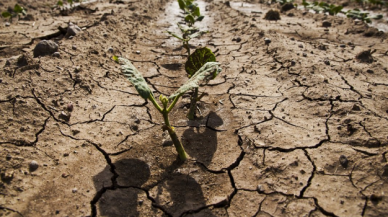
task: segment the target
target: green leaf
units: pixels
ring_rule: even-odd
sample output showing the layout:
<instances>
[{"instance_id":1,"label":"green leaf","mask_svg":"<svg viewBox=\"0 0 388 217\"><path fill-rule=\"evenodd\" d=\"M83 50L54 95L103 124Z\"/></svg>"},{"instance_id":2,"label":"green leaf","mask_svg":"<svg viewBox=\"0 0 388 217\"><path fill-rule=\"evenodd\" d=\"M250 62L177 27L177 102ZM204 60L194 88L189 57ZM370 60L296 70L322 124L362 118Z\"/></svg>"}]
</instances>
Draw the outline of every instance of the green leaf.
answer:
<instances>
[{"instance_id":1,"label":"green leaf","mask_svg":"<svg viewBox=\"0 0 388 217\"><path fill-rule=\"evenodd\" d=\"M384 18L383 17L383 15L379 14L380 15L376 15L369 18L373 19L377 19L376 20Z\"/></svg>"},{"instance_id":2,"label":"green leaf","mask_svg":"<svg viewBox=\"0 0 388 217\"><path fill-rule=\"evenodd\" d=\"M176 38L182 41L184 41L186 40L181 37L172 32L168 31L167 32L167 33Z\"/></svg>"},{"instance_id":3,"label":"green leaf","mask_svg":"<svg viewBox=\"0 0 388 217\"><path fill-rule=\"evenodd\" d=\"M123 73L127 78L135 87L137 91L142 98L147 99L151 96L153 97L153 94L151 90L145 80L141 74L130 61L124 58L120 57L118 57L119 64L121 65L121 70Z\"/></svg>"},{"instance_id":4,"label":"green leaf","mask_svg":"<svg viewBox=\"0 0 388 217\"><path fill-rule=\"evenodd\" d=\"M213 79L221 72L221 68L219 67L219 63L215 62L208 62L202 66L190 79L173 94L169 97L169 101L175 99L175 97L183 95L186 92L192 89L197 88L201 85L201 84L206 83Z\"/></svg>"},{"instance_id":5,"label":"green leaf","mask_svg":"<svg viewBox=\"0 0 388 217\"><path fill-rule=\"evenodd\" d=\"M178 3L181 10L184 10L186 7L186 5L184 1L182 0L178 0Z\"/></svg>"},{"instance_id":6,"label":"green leaf","mask_svg":"<svg viewBox=\"0 0 388 217\"><path fill-rule=\"evenodd\" d=\"M185 19L186 22L192 24L194 24L195 21L193 16L190 14L186 16Z\"/></svg>"},{"instance_id":7,"label":"green leaf","mask_svg":"<svg viewBox=\"0 0 388 217\"><path fill-rule=\"evenodd\" d=\"M117 56L112 56L112 59L117 63L119 63L119 60Z\"/></svg>"},{"instance_id":8,"label":"green leaf","mask_svg":"<svg viewBox=\"0 0 388 217\"><path fill-rule=\"evenodd\" d=\"M185 69L189 76L190 77L192 77L205 63L210 62L215 62L216 60L215 56L209 48L203 47L205 48L200 48L198 49L188 57L188 59L185 64Z\"/></svg>"},{"instance_id":9,"label":"green leaf","mask_svg":"<svg viewBox=\"0 0 388 217\"><path fill-rule=\"evenodd\" d=\"M63 4L63 1L58 1L57 4L57 6L61 6L62 8Z\"/></svg>"},{"instance_id":10,"label":"green leaf","mask_svg":"<svg viewBox=\"0 0 388 217\"><path fill-rule=\"evenodd\" d=\"M204 34L208 33L208 31L199 31L197 32L196 32L188 36L190 39L191 39L202 36Z\"/></svg>"},{"instance_id":11,"label":"green leaf","mask_svg":"<svg viewBox=\"0 0 388 217\"><path fill-rule=\"evenodd\" d=\"M17 4L15 4L14 8L14 12L17 13L22 13L24 9L24 8Z\"/></svg>"},{"instance_id":12,"label":"green leaf","mask_svg":"<svg viewBox=\"0 0 388 217\"><path fill-rule=\"evenodd\" d=\"M181 32L185 33L188 32L193 32L198 31L198 28L194 27L190 27L186 25L184 25L177 23L178 26L181 31Z\"/></svg>"},{"instance_id":13,"label":"green leaf","mask_svg":"<svg viewBox=\"0 0 388 217\"><path fill-rule=\"evenodd\" d=\"M195 16L199 17L201 15L200 12L200 8L198 6L194 6L194 8L192 9L194 9L192 14Z\"/></svg>"},{"instance_id":14,"label":"green leaf","mask_svg":"<svg viewBox=\"0 0 388 217\"><path fill-rule=\"evenodd\" d=\"M197 17L196 21L202 21L204 18L204 16L201 16Z\"/></svg>"},{"instance_id":15,"label":"green leaf","mask_svg":"<svg viewBox=\"0 0 388 217\"><path fill-rule=\"evenodd\" d=\"M2 12L2 17L7 18L7 17L11 17L12 15L10 12L6 11L4 12Z\"/></svg>"}]
</instances>

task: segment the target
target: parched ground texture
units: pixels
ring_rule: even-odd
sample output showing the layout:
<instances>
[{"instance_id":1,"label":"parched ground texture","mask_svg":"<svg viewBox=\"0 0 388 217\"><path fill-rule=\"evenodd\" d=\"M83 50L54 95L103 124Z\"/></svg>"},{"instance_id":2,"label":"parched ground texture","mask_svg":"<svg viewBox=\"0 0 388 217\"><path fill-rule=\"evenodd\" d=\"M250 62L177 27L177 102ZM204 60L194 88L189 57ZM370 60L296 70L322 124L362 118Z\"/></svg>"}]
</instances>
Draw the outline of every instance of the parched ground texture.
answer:
<instances>
[{"instance_id":1,"label":"parched ground texture","mask_svg":"<svg viewBox=\"0 0 388 217\"><path fill-rule=\"evenodd\" d=\"M362 23L340 17L309 13L295 9L280 14L282 20L268 21L262 18L269 9L280 9L278 4L267 5L251 0L260 10L253 13L240 2L212 1L198 1L205 18L199 25L211 32L191 42L194 47L205 46L213 50L224 71L200 91L209 93L199 102L196 121L189 121L185 118L189 104L189 94L184 95L171 114L171 120L190 158L185 162L180 162L167 134L162 132L163 120L151 104L142 99L121 73L118 65L111 59L112 55L123 56L131 60L144 76L156 95L169 95L188 79L184 70L186 54L179 41L166 34L166 30L177 31L175 23L182 19L176 1L104 1L88 2L67 11L52 10L57 1L18 1L32 16L13 21L9 27L2 20L0 30L0 162L1 169L0 196L0 216L261 216L388 216L388 166L387 162L388 128L388 48L387 35ZM42 39L55 41L59 46L59 56L33 57L33 48ZM69 21L77 25L83 30L72 38L65 35ZM5 0L0 3L1 10L14 5L15 1ZM331 27L322 27L323 21L331 22ZM39 165L37 169L31 164L33 160ZM270 39L272 43L265 44L265 38Z\"/></svg>"}]
</instances>

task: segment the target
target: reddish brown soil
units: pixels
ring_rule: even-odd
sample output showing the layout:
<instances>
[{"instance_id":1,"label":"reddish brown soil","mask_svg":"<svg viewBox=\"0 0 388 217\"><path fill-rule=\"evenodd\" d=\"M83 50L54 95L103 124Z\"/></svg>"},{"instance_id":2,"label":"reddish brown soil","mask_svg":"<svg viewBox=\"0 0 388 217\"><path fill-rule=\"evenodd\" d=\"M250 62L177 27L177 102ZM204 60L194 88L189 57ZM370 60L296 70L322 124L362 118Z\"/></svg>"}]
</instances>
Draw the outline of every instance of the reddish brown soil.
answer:
<instances>
[{"instance_id":1,"label":"reddish brown soil","mask_svg":"<svg viewBox=\"0 0 388 217\"><path fill-rule=\"evenodd\" d=\"M222 74L199 91L209 93L199 104L196 121L188 121L185 117L189 104L189 95L184 95L170 116L180 138L190 158L185 162L180 162L167 134L162 132L163 119L152 106L141 98L121 73L118 65L111 59L112 55L124 56L131 60L147 80L157 97L161 94L169 95L188 79L184 70L186 53L177 40L164 32L176 29L175 24L180 19L176 1L98 1L86 4L64 13L52 8L56 0L40 1L18 1L32 15L31 19L15 20L7 27L4 18L0 25L0 170L0 216L261 216L388 216L388 166L387 162L388 128L388 43L386 34L350 19L310 13L295 9L280 14L282 20L266 22L263 18L266 11L279 8L278 4L266 5L253 1L263 13L242 12L221 0L200 2L205 18L199 26L209 29L210 33L191 42L196 47L206 46L213 50L223 69ZM41 39L54 40L59 46L60 57L46 56L33 58L33 49ZM72 38L64 35L70 20L84 30ZM15 4L15 0L2 0L0 6L2 11ZM359 53L370 50L372 54L369 59L357 58ZM35 171L29 168L31 161L36 161L39 166ZM331 27L321 27L324 20L331 22ZM272 42L266 46L264 38L269 38ZM75 108L71 111L67 109L69 103ZM63 116L70 115L69 121Z\"/></svg>"}]
</instances>

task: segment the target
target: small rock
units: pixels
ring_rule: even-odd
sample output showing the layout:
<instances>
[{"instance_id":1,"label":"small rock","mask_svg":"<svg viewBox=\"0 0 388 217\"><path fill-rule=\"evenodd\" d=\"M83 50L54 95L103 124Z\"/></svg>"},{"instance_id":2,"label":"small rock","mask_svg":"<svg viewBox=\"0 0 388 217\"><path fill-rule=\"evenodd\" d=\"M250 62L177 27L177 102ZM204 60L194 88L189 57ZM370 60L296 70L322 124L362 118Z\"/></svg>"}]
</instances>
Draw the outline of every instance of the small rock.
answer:
<instances>
[{"instance_id":1,"label":"small rock","mask_svg":"<svg viewBox=\"0 0 388 217\"><path fill-rule=\"evenodd\" d=\"M35 47L33 53L34 57L44 56L46 55L50 55L58 51L58 46L54 41L48 40L41 40Z\"/></svg>"},{"instance_id":2,"label":"small rock","mask_svg":"<svg viewBox=\"0 0 388 217\"><path fill-rule=\"evenodd\" d=\"M348 164L348 159L345 157L347 156L341 155L339 159L340 164L345 168L347 168Z\"/></svg>"},{"instance_id":3,"label":"small rock","mask_svg":"<svg viewBox=\"0 0 388 217\"><path fill-rule=\"evenodd\" d=\"M75 50L77 50L77 46L76 45L72 45L72 49Z\"/></svg>"},{"instance_id":4,"label":"small rock","mask_svg":"<svg viewBox=\"0 0 388 217\"><path fill-rule=\"evenodd\" d=\"M360 107L358 105L354 105L352 108L353 111L361 111Z\"/></svg>"},{"instance_id":5,"label":"small rock","mask_svg":"<svg viewBox=\"0 0 388 217\"><path fill-rule=\"evenodd\" d=\"M72 191L72 193L75 193L79 190L77 188L73 188Z\"/></svg>"},{"instance_id":6,"label":"small rock","mask_svg":"<svg viewBox=\"0 0 388 217\"><path fill-rule=\"evenodd\" d=\"M60 119L62 119L67 122L70 120L70 114L65 113L67 112L61 111L58 117Z\"/></svg>"},{"instance_id":7,"label":"small rock","mask_svg":"<svg viewBox=\"0 0 388 217\"><path fill-rule=\"evenodd\" d=\"M130 128L134 131L138 131L139 129L140 128L136 125L132 125Z\"/></svg>"},{"instance_id":8,"label":"small rock","mask_svg":"<svg viewBox=\"0 0 388 217\"><path fill-rule=\"evenodd\" d=\"M327 27L331 27L332 23L326 20L322 22L322 27L326 27L327 29Z\"/></svg>"},{"instance_id":9,"label":"small rock","mask_svg":"<svg viewBox=\"0 0 388 217\"><path fill-rule=\"evenodd\" d=\"M114 51L112 47L109 47L107 51L110 53L114 53L112 52Z\"/></svg>"},{"instance_id":10,"label":"small rock","mask_svg":"<svg viewBox=\"0 0 388 217\"><path fill-rule=\"evenodd\" d=\"M1 174L1 179L4 181L9 181L13 179L14 175L14 171L12 170L9 170L5 171L5 172Z\"/></svg>"},{"instance_id":11,"label":"small rock","mask_svg":"<svg viewBox=\"0 0 388 217\"><path fill-rule=\"evenodd\" d=\"M67 104L67 107L66 107L69 112L72 112L74 108L73 104L71 103Z\"/></svg>"},{"instance_id":12,"label":"small rock","mask_svg":"<svg viewBox=\"0 0 388 217\"><path fill-rule=\"evenodd\" d=\"M303 53L303 57L307 57L307 54L305 53Z\"/></svg>"},{"instance_id":13,"label":"small rock","mask_svg":"<svg viewBox=\"0 0 388 217\"><path fill-rule=\"evenodd\" d=\"M65 157L69 156L69 153L64 153L63 156Z\"/></svg>"},{"instance_id":14,"label":"small rock","mask_svg":"<svg viewBox=\"0 0 388 217\"><path fill-rule=\"evenodd\" d=\"M303 48L303 45L301 44L298 45L299 48Z\"/></svg>"},{"instance_id":15,"label":"small rock","mask_svg":"<svg viewBox=\"0 0 388 217\"><path fill-rule=\"evenodd\" d=\"M65 173L63 173L62 176L62 178L67 178L69 175Z\"/></svg>"},{"instance_id":16,"label":"small rock","mask_svg":"<svg viewBox=\"0 0 388 217\"><path fill-rule=\"evenodd\" d=\"M138 49L136 52L136 54L140 54L141 53Z\"/></svg>"},{"instance_id":17,"label":"small rock","mask_svg":"<svg viewBox=\"0 0 388 217\"><path fill-rule=\"evenodd\" d=\"M10 23L9 22L5 22L5 26L8 27L10 26Z\"/></svg>"},{"instance_id":18,"label":"small rock","mask_svg":"<svg viewBox=\"0 0 388 217\"><path fill-rule=\"evenodd\" d=\"M345 44L341 44L340 46L341 48L345 48L347 46Z\"/></svg>"},{"instance_id":19,"label":"small rock","mask_svg":"<svg viewBox=\"0 0 388 217\"><path fill-rule=\"evenodd\" d=\"M37 170L39 166L38 163L34 160L32 160L29 164L29 168L30 172Z\"/></svg>"},{"instance_id":20,"label":"small rock","mask_svg":"<svg viewBox=\"0 0 388 217\"><path fill-rule=\"evenodd\" d=\"M290 40L293 41L296 39L292 37L291 36Z\"/></svg>"},{"instance_id":21,"label":"small rock","mask_svg":"<svg viewBox=\"0 0 388 217\"><path fill-rule=\"evenodd\" d=\"M77 35L78 33L82 31L78 26L73 24L74 23L69 23L69 27L68 25L66 36L68 37Z\"/></svg>"},{"instance_id":22,"label":"small rock","mask_svg":"<svg viewBox=\"0 0 388 217\"><path fill-rule=\"evenodd\" d=\"M81 132L78 130L72 130L72 134L75 135Z\"/></svg>"},{"instance_id":23,"label":"small rock","mask_svg":"<svg viewBox=\"0 0 388 217\"><path fill-rule=\"evenodd\" d=\"M370 69L369 68L366 72L370 74L373 74L374 72L374 71Z\"/></svg>"},{"instance_id":24,"label":"small rock","mask_svg":"<svg viewBox=\"0 0 388 217\"><path fill-rule=\"evenodd\" d=\"M271 43L271 39L267 38L264 39L266 45L269 45Z\"/></svg>"},{"instance_id":25,"label":"small rock","mask_svg":"<svg viewBox=\"0 0 388 217\"><path fill-rule=\"evenodd\" d=\"M60 53L58 52L54 52L52 56L55 57L59 58L60 57Z\"/></svg>"},{"instance_id":26,"label":"small rock","mask_svg":"<svg viewBox=\"0 0 388 217\"><path fill-rule=\"evenodd\" d=\"M140 206L145 202L143 200L139 200L138 203Z\"/></svg>"},{"instance_id":27,"label":"small rock","mask_svg":"<svg viewBox=\"0 0 388 217\"><path fill-rule=\"evenodd\" d=\"M239 37L237 37L236 40L237 43L241 42L242 39Z\"/></svg>"},{"instance_id":28,"label":"small rock","mask_svg":"<svg viewBox=\"0 0 388 217\"><path fill-rule=\"evenodd\" d=\"M258 185L257 187L257 191L260 192L264 192L264 190L262 186L263 185Z\"/></svg>"},{"instance_id":29,"label":"small rock","mask_svg":"<svg viewBox=\"0 0 388 217\"><path fill-rule=\"evenodd\" d=\"M9 153L6 155L6 160L10 160L12 157Z\"/></svg>"},{"instance_id":30,"label":"small rock","mask_svg":"<svg viewBox=\"0 0 388 217\"><path fill-rule=\"evenodd\" d=\"M324 62L326 65L330 65L330 61L328 60L324 60Z\"/></svg>"}]
</instances>

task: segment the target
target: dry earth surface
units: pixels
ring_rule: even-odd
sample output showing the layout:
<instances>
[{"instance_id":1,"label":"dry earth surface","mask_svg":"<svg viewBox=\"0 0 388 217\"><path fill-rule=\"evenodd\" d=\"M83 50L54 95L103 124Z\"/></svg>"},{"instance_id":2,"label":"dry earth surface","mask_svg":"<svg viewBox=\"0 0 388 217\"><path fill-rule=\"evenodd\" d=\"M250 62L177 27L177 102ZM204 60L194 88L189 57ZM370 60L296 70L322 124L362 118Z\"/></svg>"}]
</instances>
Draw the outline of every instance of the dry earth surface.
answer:
<instances>
[{"instance_id":1,"label":"dry earth surface","mask_svg":"<svg viewBox=\"0 0 388 217\"><path fill-rule=\"evenodd\" d=\"M207 86L199 90L209 93L199 104L196 121L188 121L185 117L189 104L189 94L179 101L171 117L190 159L185 162L180 162L167 134L162 132L163 120L150 103L143 100L121 73L118 65L111 59L112 55L123 56L131 60L143 74L156 95L169 95L188 79L184 70L186 54L180 43L164 31L168 30L177 31L175 23L181 18L176 1L155 0L135 1L96 1L84 3L66 11L55 8L56 0L35 1L21 0L19 4L27 8L29 16L13 20L8 27L4 18L0 24L0 162L1 169L0 196L0 216L285 216L388 216L388 196L388 77L387 34L370 27L364 23L341 17L310 13L295 9L280 14L281 20L275 22L262 19L269 9L280 9L278 4L266 5L254 0L245 5L240 2L212 1L198 1L205 18L199 25L211 32L191 42L194 47L206 46L213 50L223 69L222 73ZM59 45L57 54L34 57L33 50L40 40L52 40ZM74 36L66 35L69 21L83 29ZM1 0L0 7L2 11L15 4L15 0ZM323 21L331 22L331 27L322 27ZM266 44L264 38L270 39L272 43Z\"/></svg>"}]
</instances>

